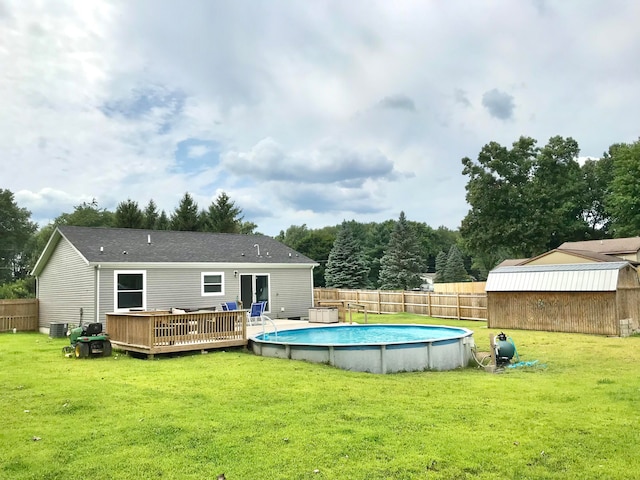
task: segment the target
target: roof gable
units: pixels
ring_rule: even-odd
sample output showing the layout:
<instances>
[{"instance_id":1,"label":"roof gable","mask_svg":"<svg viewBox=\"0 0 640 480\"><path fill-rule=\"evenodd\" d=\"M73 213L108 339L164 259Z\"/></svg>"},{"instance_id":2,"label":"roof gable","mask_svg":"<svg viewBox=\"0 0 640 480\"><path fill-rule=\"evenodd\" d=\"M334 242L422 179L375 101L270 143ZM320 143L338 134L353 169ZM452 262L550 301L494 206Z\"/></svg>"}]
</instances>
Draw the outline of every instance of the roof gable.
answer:
<instances>
[{"instance_id":1,"label":"roof gable","mask_svg":"<svg viewBox=\"0 0 640 480\"><path fill-rule=\"evenodd\" d=\"M34 269L36 275L41 271L51 254L46 251L54 248L60 238L64 238L90 263L198 263L263 264L318 265L313 260L268 236L260 235L232 234L155 230L61 226L56 229Z\"/></svg>"},{"instance_id":2,"label":"roof gable","mask_svg":"<svg viewBox=\"0 0 640 480\"><path fill-rule=\"evenodd\" d=\"M559 246L558 249L563 250L580 250L600 253L605 254L613 254L636 253L640 250L640 237L629 237L627 238L607 239L586 241L570 242L566 242Z\"/></svg>"},{"instance_id":3,"label":"roof gable","mask_svg":"<svg viewBox=\"0 0 640 480\"><path fill-rule=\"evenodd\" d=\"M518 264L519 265L543 264L545 261L548 264L561 264L588 263L584 261L601 262L620 262L620 258L613 256L590 251L563 249L555 249L526 260Z\"/></svg>"}]
</instances>

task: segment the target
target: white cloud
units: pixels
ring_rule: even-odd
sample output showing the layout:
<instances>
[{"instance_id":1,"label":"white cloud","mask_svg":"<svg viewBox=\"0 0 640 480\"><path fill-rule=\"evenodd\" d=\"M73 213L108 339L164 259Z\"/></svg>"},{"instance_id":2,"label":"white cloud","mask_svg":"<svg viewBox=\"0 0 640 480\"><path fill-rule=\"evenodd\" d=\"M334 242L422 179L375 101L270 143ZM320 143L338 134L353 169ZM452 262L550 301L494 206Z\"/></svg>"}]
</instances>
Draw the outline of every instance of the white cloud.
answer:
<instances>
[{"instance_id":1,"label":"white cloud","mask_svg":"<svg viewBox=\"0 0 640 480\"><path fill-rule=\"evenodd\" d=\"M483 145L493 140L509 145L521 135L533 136L543 145L551 135L574 136L585 156L598 156L613 143L636 140L640 100L636 94L640 64L630 61L640 49L640 33L633 22L640 17L640 4L633 2L512 2L505 0L470 3L465 1L401 3L381 1L274 2L262 3L190 1L188 6L175 0L115 0L38 2L34 0L0 2L0 160L2 183L38 218L51 218L95 197L106 209L129 197L144 205L151 198L170 212L187 190L205 207L223 189L265 233L273 234L295 223L319 227L352 218L363 221L384 221L405 210L409 219L456 228L466 212L460 158L475 157ZM184 157L198 166L192 170L175 159L178 144L192 139ZM209 160L214 144L221 161ZM509 122L491 120L486 109Z\"/></svg>"}]
</instances>

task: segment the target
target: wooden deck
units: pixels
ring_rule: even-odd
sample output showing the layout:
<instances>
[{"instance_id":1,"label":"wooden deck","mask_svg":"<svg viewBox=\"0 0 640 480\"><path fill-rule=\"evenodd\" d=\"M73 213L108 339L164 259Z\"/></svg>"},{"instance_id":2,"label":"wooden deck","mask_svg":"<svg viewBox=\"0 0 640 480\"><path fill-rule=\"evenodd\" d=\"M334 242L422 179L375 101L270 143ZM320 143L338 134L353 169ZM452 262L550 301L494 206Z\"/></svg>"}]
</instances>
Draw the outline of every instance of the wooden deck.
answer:
<instances>
[{"instance_id":1,"label":"wooden deck","mask_svg":"<svg viewBox=\"0 0 640 480\"><path fill-rule=\"evenodd\" d=\"M168 311L110 313L106 315L106 328L114 348L146 354L150 356L157 354L197 350L203 350L247 345L246 309L235 311L204 311L174 314Z\"/></svg>"}]
</instances>

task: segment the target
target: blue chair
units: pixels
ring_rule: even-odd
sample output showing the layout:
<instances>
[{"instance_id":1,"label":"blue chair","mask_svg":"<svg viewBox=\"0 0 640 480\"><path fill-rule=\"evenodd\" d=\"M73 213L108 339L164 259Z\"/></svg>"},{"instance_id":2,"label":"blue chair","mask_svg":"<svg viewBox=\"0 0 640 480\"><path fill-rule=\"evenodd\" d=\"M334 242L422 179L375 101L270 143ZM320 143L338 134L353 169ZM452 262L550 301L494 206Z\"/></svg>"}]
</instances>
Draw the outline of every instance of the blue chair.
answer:
<instances>
[{"instance_id":1,"label":"blue chair","mask_svg":"<svg viewBox=\"0 0 640 480\"><path fill-rule=\"evenodd\" d=\"M223 311L234 311L239 309L238 307L238 303L236 302L223 302L221 305Z\"/></svg>"},{"instance_id":2,"label":"blue chair","mask_svg":"<svg viewBox=\"0 0 640 480\"><path fill-rule=\"evenodd\" d=\"M261 324L261 317L266 307L266 301L262 301L260 302L253 302L250 309L247 313L247 325Z\"/></svg>"}]
</instances>

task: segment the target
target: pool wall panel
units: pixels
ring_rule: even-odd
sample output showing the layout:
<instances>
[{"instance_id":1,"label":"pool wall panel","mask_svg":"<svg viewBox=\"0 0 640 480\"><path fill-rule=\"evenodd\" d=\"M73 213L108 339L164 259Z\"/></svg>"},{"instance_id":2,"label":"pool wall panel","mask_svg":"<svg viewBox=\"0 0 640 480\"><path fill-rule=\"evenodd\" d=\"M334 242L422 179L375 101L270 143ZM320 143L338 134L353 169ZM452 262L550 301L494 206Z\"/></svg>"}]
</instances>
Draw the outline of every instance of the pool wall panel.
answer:
<instances>
[{"instance_id":1,"label":"pool wall panel","mask_svg":"<svg viewBox=\"0 0 640 480\"><path fill-rule=\"evenodd\" d=\"M277 336L273 336L272 340L254 338L250 339L250 349L257 355L329 364L341 369L373 373L391 373L430 370L449 370L468 366L471 358L471 349L474 343L471 330L451 328L463 332L458 337L420 342L361 345L328 345L286 344L276 342ZM339 327L319 327L323 328L341 328Z\"/></svg>"}]
</instances>

